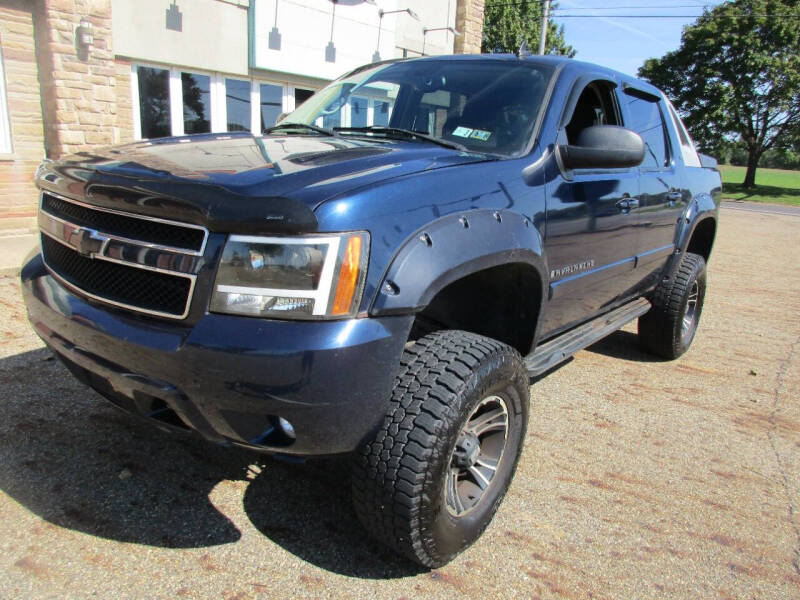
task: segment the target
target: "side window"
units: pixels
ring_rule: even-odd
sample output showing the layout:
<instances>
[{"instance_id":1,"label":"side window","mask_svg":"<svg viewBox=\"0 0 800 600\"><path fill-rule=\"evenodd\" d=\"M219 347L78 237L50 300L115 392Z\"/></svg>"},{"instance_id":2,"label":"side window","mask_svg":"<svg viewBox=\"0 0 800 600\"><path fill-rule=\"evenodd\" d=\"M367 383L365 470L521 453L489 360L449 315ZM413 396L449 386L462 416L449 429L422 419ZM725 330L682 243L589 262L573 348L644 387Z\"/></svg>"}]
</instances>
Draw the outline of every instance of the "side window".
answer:
<instances>
[{"instance_id":1,"label":"side window","mask_svg":"<svg viewBox=\"0 0 800 600\"><path fill-rule=\"evenodd\" d=\"M668 101L667 103L674 125L679 137L681 145L681 152L685 166L700 167L701 165L700 160L698 156L693 143L683 123L679 117L673 105Z\"/></svg>"},{"instance_id":2,"label":"side window","mask_svg":"<svg viewBox=\"0 0 800 600\"><path fill-rule=\"evenodd\" d=\"M619 113L611 85L601 81L596 81L588 84L581 93L569 122L565 128L569 144L575 144L582 130L595 125L620 125Z\"/></svg>"},{"instance_id":3,"label":"side window","mask_svg":"<svg viewBox=\"0 0 800 600\"><path fill-rule=\"evenodd\" d=\"M640 167L647 169L661 169L669 164L669 148L666 136L665 122L658 101L651 100L636 96L627 95L627 107L630 121L626 126L640 135L645 143L645 158Z\"/></svg>"}]
</instances>

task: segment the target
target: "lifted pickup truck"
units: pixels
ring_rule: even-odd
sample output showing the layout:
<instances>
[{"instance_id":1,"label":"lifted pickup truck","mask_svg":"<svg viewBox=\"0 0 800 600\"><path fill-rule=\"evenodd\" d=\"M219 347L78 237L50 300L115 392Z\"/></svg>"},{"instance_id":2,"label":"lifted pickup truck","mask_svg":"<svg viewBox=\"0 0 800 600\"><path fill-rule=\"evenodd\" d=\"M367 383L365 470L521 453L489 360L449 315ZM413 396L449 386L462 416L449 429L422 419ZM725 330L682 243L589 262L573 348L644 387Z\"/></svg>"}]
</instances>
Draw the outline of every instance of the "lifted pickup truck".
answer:
<instances>
[{"instance_id":1,"label":"lifted pickup truck","mask_svg":"<svg viewBox=\"0 0 800 600\"><path fill-rule=\"evenodd\" d=\"M642 346L661 357L676 358L690 347L703 308L707 263L716 231L721 182L714 160L699 156L673 107L657 88L608 69L568 59L506 55L436 57L371 64L334 81L263 135L215 134L145 141L44 163L39 171L41 251L30 257L20 276L32 327L75 376L115 404L166 429L193 429L209 440L294 456L351 455L354 506L367 530L401 553L430 568L446 563L478 538L503 500L521 454L527 426L530 377L544 373L584 347L637 318Z\"/></svg>"}]
</instances>

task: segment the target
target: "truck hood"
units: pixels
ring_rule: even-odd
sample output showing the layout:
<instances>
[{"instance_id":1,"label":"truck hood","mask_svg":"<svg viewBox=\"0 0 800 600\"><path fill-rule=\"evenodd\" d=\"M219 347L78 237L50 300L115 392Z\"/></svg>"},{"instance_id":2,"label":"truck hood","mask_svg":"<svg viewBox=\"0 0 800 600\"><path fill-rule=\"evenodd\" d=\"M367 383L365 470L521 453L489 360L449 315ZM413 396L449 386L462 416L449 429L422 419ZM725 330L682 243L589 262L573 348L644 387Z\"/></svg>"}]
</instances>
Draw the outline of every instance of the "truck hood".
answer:
<instances>
[{"instance_id":1,"label":"truck hood","mask_svg":"<svg viewBox=\"0 0 800 600\"><path fill-rule=\"evenodd\" d=\"M313 211L326 200L379 181L428 170L492 159L484 155L457 151L424 142L387 140L371 140L313 135L255 137L248 134L210 134L142 142L76 154L56 162L47 161L39 170L37 182L42 189L106 208L200 224L214 231L233 231L245 233L314 231L318 227Z\"/></svg>"}]
</instances>

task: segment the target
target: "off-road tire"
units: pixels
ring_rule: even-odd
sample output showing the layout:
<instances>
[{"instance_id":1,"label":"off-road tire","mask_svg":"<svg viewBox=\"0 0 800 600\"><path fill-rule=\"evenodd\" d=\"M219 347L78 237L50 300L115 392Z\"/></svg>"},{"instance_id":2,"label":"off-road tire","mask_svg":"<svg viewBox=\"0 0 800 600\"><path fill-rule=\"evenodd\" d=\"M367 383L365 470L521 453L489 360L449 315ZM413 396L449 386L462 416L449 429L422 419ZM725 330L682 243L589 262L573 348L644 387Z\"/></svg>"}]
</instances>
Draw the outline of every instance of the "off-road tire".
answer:
<instances>
[{"instance_id":1,"label":"off-road tire","mask_svg":"<svg viewBox=\"0 0 800 600\"><path fill-rule=\"evenodd\" d=\"M702 311L706 286L706 263L702 256L687 252L667 278L660 283L652 297L652 308L638 320L638 333L641 346L646 351L667 359L675 359L687 351L695 335ZM694 307L691 317L691 324L688 329L683 327L684 319L687 315L687 306L691 311L692 303Z\"/></svg>"},{"instance_id":2,"label":"off-road tire","mask_svg":"<svg viewBox=\"0 0 800 600\"><path fill-rule=\"evenodd\" d=\"M444 565L474 542L489 524L506 492L521 454L528 418L529 382L521 357L516 350L498 341L464 331L448 330L428 334L405 349L387 414L375 437L363 446L354 458L352 473L352 487L355 510L361 522L372 535L398 552L426 567L435 568ZM445 480L449 473L455 445L470 415L487 397L501 397L507 407L508 421L504 450L491 482L476 505L465 514L456 517L446 506Z\"/></svg>"}]
</instances>

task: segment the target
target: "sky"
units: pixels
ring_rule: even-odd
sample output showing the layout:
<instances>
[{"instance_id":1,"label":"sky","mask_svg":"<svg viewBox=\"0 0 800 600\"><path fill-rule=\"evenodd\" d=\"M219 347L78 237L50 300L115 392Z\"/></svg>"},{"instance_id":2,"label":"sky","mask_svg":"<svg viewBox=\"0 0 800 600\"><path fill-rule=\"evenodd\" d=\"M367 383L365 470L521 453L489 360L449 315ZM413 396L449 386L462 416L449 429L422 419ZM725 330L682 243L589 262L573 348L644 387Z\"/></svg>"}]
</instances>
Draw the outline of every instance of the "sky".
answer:
<instances>
[{"instance_id":1,"label":"sky","mask_svg":"<svg viewBox=\"0 0 800 600\"><path fill-rule=\"evenodd\" d=\"M679 47L683 27L694 22L694 18L667 18L662 15L701 15L705 6L719 5L724 0L558 0L558 7L551 16L557 24L563 25L566 41L577 50L576 59L599 64L634 76L647 58L663 56L667 52ZM660 18L624 18L619 15L660 15ZM582 15L581 18L569 17L565 15ZM538 40L536 44L528 44L535 50Z\"/></svg>"}]
</instances>

